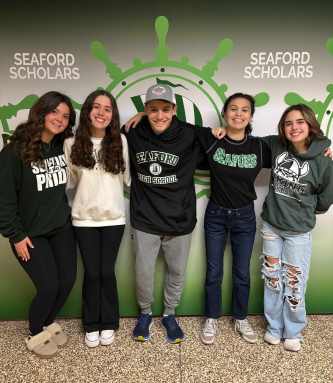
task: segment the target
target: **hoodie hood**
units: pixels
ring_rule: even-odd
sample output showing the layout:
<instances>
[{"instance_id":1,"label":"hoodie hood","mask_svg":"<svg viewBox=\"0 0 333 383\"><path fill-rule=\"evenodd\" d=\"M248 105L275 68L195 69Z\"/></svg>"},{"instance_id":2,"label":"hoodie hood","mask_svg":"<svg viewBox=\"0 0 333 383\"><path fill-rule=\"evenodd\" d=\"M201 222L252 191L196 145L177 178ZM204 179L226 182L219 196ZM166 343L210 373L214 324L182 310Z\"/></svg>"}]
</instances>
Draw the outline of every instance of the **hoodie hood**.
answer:
<instances>
[{"instance_id":1,"label":"hoodie hood","mask_svg":"<svg viewBox=\"0 0 333 383\"><path fill-rule=\"evenodd\" d=\"M183 134L184 125L182 126L176 116L173 116L170 126L166 130L160 134L156 134L151 127L149 122L147 116L144 116L136 128L145 137L150 140L155 140L159 142L172 143L173 141L177 142L179 140L179 136Z\"/></svg>"},{"instance_id":2,"label":"hoodie hood","mask_svg":"<svg viewBox=\"0 0 333 383\"><path fill-rule=\"evenodd\" d=\"M303 153L299 153L294 150L291 144L289 150L293 153L293 154L301 159L308 160L312 159L318 156L323 154L326 148L330 147L332 141L325 137L321 139L314 139L311 143L307 151Z\"/></svg>"}]
</instances>

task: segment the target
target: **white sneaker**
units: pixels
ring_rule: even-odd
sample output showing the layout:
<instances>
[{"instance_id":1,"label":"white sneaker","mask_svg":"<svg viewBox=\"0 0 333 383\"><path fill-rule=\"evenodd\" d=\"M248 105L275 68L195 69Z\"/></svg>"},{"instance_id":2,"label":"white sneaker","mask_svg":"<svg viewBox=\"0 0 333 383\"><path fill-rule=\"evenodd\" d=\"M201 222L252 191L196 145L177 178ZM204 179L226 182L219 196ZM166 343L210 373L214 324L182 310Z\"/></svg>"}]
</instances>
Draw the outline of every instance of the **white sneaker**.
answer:
<instances>
[{"instance_id":1,"label":"white sneaker","mask_svg":"<svg viewBox=\"0 0 333 383\"><path fill-rule=\"evenodd\" d=\"M284 349L288 351L297 352L301 350L301 344L300 339L296 338L292 339L285 339L284 344Z\"/></svg>"},{"instance_id":2,"label":"white sneaker","mask_svg":"<svg viewBox=\"0 0 333 383\"><path fill-rule=\"evenodd\" d=\"M235 319L235 331L239 333L241 335L243 339L250 343L256 343L257 341L257 335L254 331L252 327L246 318L242 320Z\"/></svg>"},{"instance_id":3,"label":"white sneaker","mask_svg":"<svg viewBox=\"0 0 333 383\"><path fill-rule=\"evenodd\" d=\"M264 341L270 344L271 345L276 345L280 344L280 338L277 338L272 335L268 332L266 332L264 336Z\"/></svg>"},{"instance_id":4,"label":"white sneaker","mask_svg":"<svg viewBox=\"0 0 333 383\"><path fill-rule=\"evenodd\" d=\"M88 347L93 348L93 347L97 347L100 343L99 331L95 331L91 332L86 332L85 337L85 343Z\"/></svg>"},{"instance_id":5,"label":"white sneaker","mask_svg":"<svg viewBox=\"0 0 333 383\"><path fill-rule=\"evenodd\" d=\"M100 340L101 345L105 345L103 346L109 345L114 341L115 335L115 331L111 329L112 330L103 330L101 331Z\"/></svg>"},{"instance_id":6,"label":"white sneaker","mask_svg":"<svg viewBox=\"0 0 333 383\"><path fill-rule=\"evenodd\" d=\"M212 344L214 343L216 332L217 334L217 319L209 318L207 318L202 329L200 336L202 342L207 345Z\"/></svg>"}]
</instances>

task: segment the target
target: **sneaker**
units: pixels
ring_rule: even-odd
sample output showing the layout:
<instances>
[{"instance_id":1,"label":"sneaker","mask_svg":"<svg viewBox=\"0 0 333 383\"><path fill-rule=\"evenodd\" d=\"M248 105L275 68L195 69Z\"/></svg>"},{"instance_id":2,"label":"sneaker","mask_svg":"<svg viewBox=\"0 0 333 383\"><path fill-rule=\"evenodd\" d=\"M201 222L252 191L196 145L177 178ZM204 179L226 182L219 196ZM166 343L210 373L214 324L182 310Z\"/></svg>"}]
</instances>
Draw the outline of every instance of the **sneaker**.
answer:
<instances>
[{"instance_id":1,"label":"sneaker","mask_svg":"<svg viewBox=\"0 0 333 383\"><path fill-rule=\"evenodd\" d=\"M257 335L250 324L247 319L240 320L236 319L235 322L235 331L239 333L242 337L245 340L250 343L256 343L257 341Z\"/></svg>"},{"instance_id":2,"label":"sneaker","mask_svg":"<svg viewBox=\"0 0 333 383\"><path fill-rule=\"evenodd\" d=\"M164 327L166 331L166 338L169 343L173 343L175 344L179 343L183 341L185 336L182 330L176 320L175 316L173 315L172 315L163 316L161 322Z\"/></svg>"},{"instance_id":3,"label":"sneaker","mask_svg":"<svg viewBox=\"0 0 333 383\"><path fill-rule=\"evenodd\" d=\"M152 324L152 315L150 314L140 314L137 320L136 326L135 327L133 331L133 336L134 340L144 342L149 340L150 338L150 331Z\"/></svg>"},{"instance_id":4,"label":"sneaker","mask_svg":"<svg viewBox=\"0 0 333 383\"><path fill-rule=\"evenodd\" d=\"M292 339L285 339L284 344L284 349L288 351L297 352L301 350L301 344L300 339L296 338Z\"/></svg>"},{"instance_id":5,"label":"sneaker","mask_svg":"<svg viewBox=\"0 0 333 383\"><path fill-rule=\"evenodd\" d=\"M276 345L280 344L281 339L279 338L277 338L272 335L268 332L266 332L264 336L264 341L271 345Z\"/></svg>"},{"instance_id":6,"label":"sneaker","mask_svg":"<svg viewBox=\"0 0 333 383\"><path fill-rule=\"evenodd\" d=\"M202 342L207 345L212 344L214 343L216 332L217 334L217 319L209 318L207 318L205 322L201 333L200 336Z\"/></svg>"},{"instance_id":7,"label":"sneaker","mask_svg":"<svg viewBox=\"0 0 333 383\"><path fill-rule=\"evenodd\" d=\"M109 345L114 341L115 335L115 331L111 329L109 330L102 330L100 336L100 341L101 345L105 345L103 346Z\"/></svg>"},{"instance_id":8,"label":"sneaker","mask_svg":"<svg viewBox=\"0 0 333 383\"><path fill-rule=\"evenodd\" d=\"M85 335L85 343L88 347L93 348L93 347L97 347L100 343L99 331L95 331L91 332L86 332Z\"/></svg>"}]
</instances>

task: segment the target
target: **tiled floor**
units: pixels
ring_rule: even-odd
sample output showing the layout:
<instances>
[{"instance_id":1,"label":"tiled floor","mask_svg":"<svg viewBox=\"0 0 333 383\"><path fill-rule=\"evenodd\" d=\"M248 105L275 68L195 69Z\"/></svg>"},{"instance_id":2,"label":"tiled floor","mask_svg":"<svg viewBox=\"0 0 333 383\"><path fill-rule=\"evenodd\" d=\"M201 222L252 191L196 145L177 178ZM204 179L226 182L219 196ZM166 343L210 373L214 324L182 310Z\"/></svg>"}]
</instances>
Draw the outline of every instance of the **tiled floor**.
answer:
<instances>
[{"instance_id":1,"label":"tiled floor","mask_svg":"<svg viewBox=\"0 0 333 383\"><path fill-rule=\"evenodd\" d=\"M260 335L260 341L255 345L248 344L235 334L229 317L224 317L219 320L219 333L216 343L210 346L203 345L198 336L203 318L191 317L183 317L179 320L187 336L187 340L180 345L169 345L164 339L164 333L158 318L154 318L153 335L151 341L143 344L135 342L131 339L131 333L135 320L128 318L123 319L115 341L112 345L88 349L84 344L79 320L59 320L61 324L70 336L70 343L51 360L40 360L25 349L24 342L26 331L26 322L17 321L1 322L0 363L0 382L32 382L36 383L49 382L106 382L110 383L153 382L183 383L216 382L228 383L255 382L265 383L276 382L333 383L333 316L311 316L305 335L305 341L300 353L285 352L282 345L270 346L263 343L264 322L261 316L251 316L250 320Z\"/></svg>"}]
</instances>

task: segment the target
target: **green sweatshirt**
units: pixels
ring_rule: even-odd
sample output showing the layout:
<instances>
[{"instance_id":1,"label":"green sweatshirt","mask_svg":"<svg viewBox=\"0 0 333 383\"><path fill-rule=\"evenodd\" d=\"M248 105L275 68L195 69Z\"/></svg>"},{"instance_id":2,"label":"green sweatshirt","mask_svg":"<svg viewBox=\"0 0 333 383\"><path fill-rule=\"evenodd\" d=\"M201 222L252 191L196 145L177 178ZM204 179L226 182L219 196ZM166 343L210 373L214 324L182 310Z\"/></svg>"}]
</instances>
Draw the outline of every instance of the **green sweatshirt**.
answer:
<instances>
[{"instance_id":1,"label":"green sweatshirt","mask_svg":"<svg viewBox=\"0 0 333 383\"><path fill-rule=\"evenodd\" d=\"M270 147L272 152L272 169L268 195L266 197L263 207L262 218L270 224L280 229L297 233L304 233L309 231L315 226L316 218L315 214L327 211L333 202L333 161L329 158L323 155L325 148L330 147L330 140L326 139L318 140L313 141L306 153L300 154L294 151L291 145L287 147L282 144L277 136L271 136L264 138Z\"/></svg>"},{"instance_id":2,"label":"green sweatshirt","mask_svg":"<svg viewBox=\"0 0 333 383\"><path fill-rule=\"evenodd\" d=\"M14 243L19 242L27 236L32 237L45 235L65 225L69 218L70 212L65 193L65 187L67 180L67 167L63 151L63 144L55 139L49 144L43 144L42 152L43 160L43 164L32 164L28 166L19 158L12 145L7 146L0 152L0 233L7 237Z\"/></svg>"}]
</instances>

